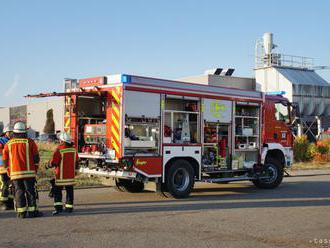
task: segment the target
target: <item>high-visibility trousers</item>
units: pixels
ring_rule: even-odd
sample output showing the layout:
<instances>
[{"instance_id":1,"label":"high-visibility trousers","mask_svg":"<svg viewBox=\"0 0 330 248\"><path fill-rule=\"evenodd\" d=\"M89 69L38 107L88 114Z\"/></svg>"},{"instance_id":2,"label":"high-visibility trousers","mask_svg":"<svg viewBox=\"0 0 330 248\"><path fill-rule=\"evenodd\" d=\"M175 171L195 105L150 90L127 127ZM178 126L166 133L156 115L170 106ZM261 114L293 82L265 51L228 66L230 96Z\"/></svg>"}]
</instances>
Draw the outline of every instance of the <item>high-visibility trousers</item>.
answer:
<instances>
[{"instance_id":1,"label":"high-visibility trousers","mask_svg":"<svg viewBox=\"0 0 330 248\"><path fill-rule=\"evenodd\" d=\"M12 181L14 186L15 194L16 209L17 213L29 211L27 212L33 212L37 210L36 192L35 185L35 179L33 178L31 179L24 179L14 180Z\"/></svg>"},{"instance_id":2,"label":"high-visibility trousers","mask_svg":"<svg viewBox=\"0 0 330 248\"><path fill-rule=\"evenodd\" d=\"M66 193L66 197L65 208L69 209L69 208L73 209L74 199L74 189L73 185L65 186L59 186L55 185L54 188L54 208L57 210L61 210L63 209L63 205L62 198L63 197L62 193L63 187L65 187Z\"/></svg>"},{"instance_id":3,"label":"high-visibility trousers","mask_svg":"<svg viewBox=\"0 0 330 248\"><path fill-rule=\"evenodd\" d=\"M5 203L12 199L12 195L9 189L10 185L10 179L6 172L5 174L0 174L0 202Z\"/></svg>"}]
</instances>

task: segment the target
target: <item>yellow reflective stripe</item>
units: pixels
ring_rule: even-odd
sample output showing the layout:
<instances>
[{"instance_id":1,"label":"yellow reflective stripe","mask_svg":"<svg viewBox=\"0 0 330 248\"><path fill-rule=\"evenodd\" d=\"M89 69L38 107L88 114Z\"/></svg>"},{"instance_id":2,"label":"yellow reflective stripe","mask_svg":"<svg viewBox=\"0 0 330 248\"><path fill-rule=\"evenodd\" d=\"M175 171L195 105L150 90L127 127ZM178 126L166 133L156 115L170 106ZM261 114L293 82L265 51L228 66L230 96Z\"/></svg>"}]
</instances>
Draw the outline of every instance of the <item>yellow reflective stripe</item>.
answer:
<instances>
[{"instance_id":1,"label":"yellow reflective stripe","mask_svg":"<svg viewBox=\"0 0 330 248\"><path fill-rule=\"evenodd\" d=\"M54 206L62 206L64 204L61 202L56 202L55 201Z\"/></svg>"},{"instance_id":2,"label":"yellow reflective stripe","mask_svg":"<svg viewBox=\"0 0 330 248\"><path fill-rule=\"evenodd\" d=\"M74 153L74 169L76 166L76 150Z\"/></svg>"},{"instance_id":3,"label":"yellow reflective stripe","mask_svg":"<svg viewBox=\"0 0 330 248\"><path fill-rule=\"evenodd\" d=\"M74 182L76 181L73 179L62 179L60 180L56 180L56 184L61 183Z\"/></svg>"},{"instance_id":4,"label":"yellow reflective stripe","mask_svg":"<svg viewBox=\"0 0 330 248\"><path fill-rule=\"evenodd\" d=\"M111 130L114 137L115 137L117 142L120 141L120 138L118 133L116 129L112 126L111 125Z\"/></svg>"},{"instance_id":5,"label":"yellow reflective stripe","mask_svg":"<svg viewBox=\"0 0 330 248\"><path fill-rule=\"evenodd\" d=\"M0 200L1 201L8 201L9 198L7 197L2 197L1 195Z\"/></svg>"},{"instance_id":6,"label":"yellow reflective stripe","mask_svg":"<svg viewBox=\"0 0 330 248\"><path fill-rule=\"evenodd\" d=\"M117 104L120 104L120 98L115 91L112 91L112 95L115 100Z\"/></svg>"},{"instance_id":7,"label":"yellow reflective stripe","mask_svg":"<svg viewBox=\"0 0 330 248\"><path fill-rule=\"evenodd\" d=\"M32 212L32 211L36 211L36 207L34 206L30 207L29 208L28 206L27 211Z\"/></svg>"},{"instance_id":8,"label":"yellow reflective stripe","mask_svg":"<svg viewBox=\"0 0 330 248\"><path fill-rule=\"evenodd\" d=\"M112 145L116 152L117 153L119 153L119 148L116 142L112 142Z\"/></svg>"},{"instance_id":9,"label":"yellow reflective stripe","mask_svg":"<svg viewBox=\"0 0 330 248\"><path fill-rule=\"evenodd\" d=\"M120 125L119 127L119 123L118 120L114 117L116 116L112 115L112 120L115 126L119 129Z\"/></svg>"},{"instance_id":10,"label":"yellow reflective stripe","mask_svg":"<svg viewBox=\"0 0 330 248\"><path fill-rule=\"evenodd\" d=\"M28 143L29 142L28 139L19 139L15 138L10 140L9 140L7 144L9 145L19 143Z\"/></svg>"},{"instance_id":11,"label":"yellow reflective stripe","mask_svg":"<svg viewBox=\"0 0 330 248\"><path fill-rule=\"evenodd\" d=\"M119 107L115 106L112 106L112 108L117 115L118 116L120 116Z\"/></svg>"},{"instance_id":12,"label":"yellow reflective stripe","mask_svg":"<svg viewBox=\"0 0 330 248\"><path fill-rule=\"evenodd\" d=\"M30 171L30 166L29 151L29 143L26 143L26 161L27 171Z\"/></svg>"},{"instance_id":13,"label":"yellow reflective stripe","mask_svg":"<svg viewBox=\"0 0 330 248\"><path fill-rule=\"evenodd\" d=\"M21 207L23 208L16 208L16 211L19 213L25 212L26 211L26 207Z\"/></svg>"},{"instance_id":14,"label":"yellow reflective stripe","mask_svg":"<svg viewBox=\"0 0 330 248\"><path fill-rule=\"evenodd\" d=\"M37 176L34 174L29 174L25 175L21 175L13 176L11 174L10 178L13 180L27 178L34 178Z\"/></svg>"},{"instance_id":15,"label":"yellow reflective stripe","mask_svg":"<svg viewBox=\"0 0 330 248\"><path fill-rule=\"evenodd\" d=\"M8 144L8 148L9 154L10 169L11 173L13 170L12 165L13 167L12 154L11 149L11 145L9 144L8 143L10 142L10 140L7 144Z\"/></svg>"},{"instance_id":16,"label":"yellow reflective stripe","mask_svg":"<svg viewBox=\"0 0 330 248\"><path fill-rule=\"evenodd\" d=\"M26 146L26 161L27 171L30 171L30 167L29 150L29 140L27 139L15 139L17 138L9 140L7 144L8 144L9 152L10 161L10 165L11 175L14 174L12 166L13 166L12 155L12 153L11 148L12 144L25 144Z\"/></svg>"},{"instance_id":17,"label":"yellow reflective stripe","mask_svg":"<svg viewBox=\"0 0 330 248\"><path fill-rule=\"evenodd\" d=\"M35 174L35 171L21 171L17 172L11 172L11 175L28 174Z\"/></svg>"},{"instance_id":18,"label":"yellow reflective stripe","mask_svg":"<svg viewBox=\"0 0 330 248\"><path fill-rule=\"evenodd\" d=\"M75 164L76 154L76 149L74 148L64 148L66 149L61 149L60 152L62 156L60 167L60 180L64 179L63 178L63 155L67 153L74 153L74 162Z\"/></svg>"},{"instance_id":19,"label":"yellow reflective stripe","mask_svg":"<svg viewBox=\"0 0 330 248\"><path fill-rule=\"evenodd\" d=\"M60 166L60 179L63 179L63 157L62 155Z\"/></svg>"},{"instance_id":20,"label":"yellow reflective stripe","mask_svg":"<svg viewBox=\"0 0 330 248\"><path fill-rule=\"evenodd\" d=\"M70 178L66 179L58 179L56 180L57 182L64 181L62 182L67 181L75 181L75 179L73 178Z\"/></svg>"},{"instance_id":21,"label":"yellow reflective stripe","mask_svg":"<svg viewBox=\"0 0 330 248\"><path fill-rule=\"evenodd\" d=\"M63 186L74 185L77 183L75 181L71 181L59 182L57 181L55 182L56 186Z\"/></svg>"},{"instance_id":22,"label":"yellow reflective stripe","mask_svg":"<svg viewBox=\"0 0 330 248\"><path fill-rule=\"evenodd\" d=\"M65 204L65 207L68 208L73 208L73 205L69 204Z\"/></svg>"},{"instance_id":23,"label":"yellow reflective stripe","mask_svg":"<svg viewBox=\"0 0 330 248\"><path fill-rule=\"evenodd\" d=\"M116 90L119 95L121 94L121 86L117 87L116 86Z\"/></svg>"},{"instance_id":24,"label":"yellow reflective stripe","mask_svg":"<svg viewBox=\"0 0 330 248\"><path fill-rule=\"evenodd\" d=\"M60 153L76 152L76 149L74 148L64 148L66 149L62 149L61 148Z\"/></svg>"}]
</instances>

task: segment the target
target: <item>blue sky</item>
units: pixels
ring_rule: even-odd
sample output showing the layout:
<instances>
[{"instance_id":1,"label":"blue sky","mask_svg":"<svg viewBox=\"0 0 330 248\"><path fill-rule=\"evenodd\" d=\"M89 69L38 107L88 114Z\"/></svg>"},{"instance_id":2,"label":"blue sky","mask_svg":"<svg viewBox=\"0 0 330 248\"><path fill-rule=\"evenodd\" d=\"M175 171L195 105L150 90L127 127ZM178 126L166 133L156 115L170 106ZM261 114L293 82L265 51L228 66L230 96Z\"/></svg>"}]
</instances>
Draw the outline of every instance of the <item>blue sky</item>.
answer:
<instances>
[{"instance_id":1,"label":"blue sky","mask_svg":"<svg viewBox=\"0 0 330 248\"><path fill-rule=\"evenodd\" d=\"M62 90L63 78L79 78L118 73L126 73L174 79L179 77L203 73L205 69L216 67L234 67L236 76L253 76L254 56L254 47L256 39L260 38L264 32L274 32L274 42L279 45L278 52L317 58L317 65L330 65L330 16L330 1L279 0L275 1L219 1L170 0L108 1L104 0L86 1L60 1L17 1L0 1L0 77L1 95L0 106L5 106L25 103L24 94ZM330 70L324 70L319 73L330 82Z\"/></svg>"}]
</instances>

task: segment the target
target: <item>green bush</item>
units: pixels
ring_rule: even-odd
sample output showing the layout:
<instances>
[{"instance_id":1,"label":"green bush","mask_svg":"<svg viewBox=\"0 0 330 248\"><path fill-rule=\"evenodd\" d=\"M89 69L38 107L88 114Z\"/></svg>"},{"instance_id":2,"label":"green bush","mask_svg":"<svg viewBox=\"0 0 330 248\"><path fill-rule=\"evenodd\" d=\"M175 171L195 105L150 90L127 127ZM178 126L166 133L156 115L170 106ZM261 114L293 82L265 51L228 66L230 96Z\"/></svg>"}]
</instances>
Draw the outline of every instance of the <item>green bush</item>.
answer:
<instances>
[{"instance_id":1,"label":"green bush","mask_svg":"<svg viewBox=\"0 0 330 248\"><path fill-rule=\"evenodd\" d=\"M313 148L309 142L306 135L302 135L304 136L296 137L296 138L294 142L293 150L294 154L294 160L297 162L303 162L310 161L312 158L312 152Z\"/></svg>"}]
</instances>

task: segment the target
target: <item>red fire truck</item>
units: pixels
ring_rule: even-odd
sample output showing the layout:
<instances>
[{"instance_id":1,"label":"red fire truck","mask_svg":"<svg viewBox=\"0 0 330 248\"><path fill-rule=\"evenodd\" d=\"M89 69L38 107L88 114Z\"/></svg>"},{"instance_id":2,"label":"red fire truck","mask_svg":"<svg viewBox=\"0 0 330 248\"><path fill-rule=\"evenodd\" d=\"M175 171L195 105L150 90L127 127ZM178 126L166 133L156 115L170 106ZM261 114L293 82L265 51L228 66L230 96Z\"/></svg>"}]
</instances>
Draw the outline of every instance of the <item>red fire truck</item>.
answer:
<instances>
[{"instance_id":1,"label":"red fire truck","mask_svg":"<svg viewBox=\"0 0 330 248\"><path fill-rule=\"evenodd\" d=\"M284 168L290 166L293 160L292 147L293 138L290 128L292 108L288 100L279 95L269 96L261 92L226 87L222 87L121 74L76 80L65 80L65 93L38 94L38 97L65 96L65 131L71 133L79 153L81 164L80 172L84 173L114 178L119 189L134 192L143 191L145 183L154 183L157 190L177 198L188 197L196 181L216 183L247 180L252 181L258 188L275 188L282 182Z\"/></svg>"}]
</instances>

